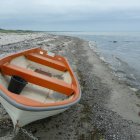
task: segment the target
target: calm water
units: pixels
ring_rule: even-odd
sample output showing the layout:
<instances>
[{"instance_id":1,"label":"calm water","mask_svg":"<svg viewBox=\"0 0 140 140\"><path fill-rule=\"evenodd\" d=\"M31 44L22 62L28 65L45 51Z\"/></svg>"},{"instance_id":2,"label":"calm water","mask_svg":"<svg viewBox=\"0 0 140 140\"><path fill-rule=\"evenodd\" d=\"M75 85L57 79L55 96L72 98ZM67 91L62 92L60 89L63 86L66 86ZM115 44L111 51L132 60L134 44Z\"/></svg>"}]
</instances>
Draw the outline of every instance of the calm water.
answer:
<instances>
[{"instance_id":1,"label":"calm water","mask_svg":"<svg viewBox=\"0 0 140 140\"><path fill-rule=\"evenodd\" d=\"M125 81L130 85L133 87L138 88L140 89L140 33L138 32L114 32L100 32L96 33L86 32L64 32L62 33L58 32L57 34L61 34L68 35L77 36L79 37L87 40L90 41L91 46L91 48L93 43L95 44L96 42L96 48L97 52L103 60L110 64L110 66L114 71L115 75L117 75L120 79Z\"/></svg>"}]
</instances>

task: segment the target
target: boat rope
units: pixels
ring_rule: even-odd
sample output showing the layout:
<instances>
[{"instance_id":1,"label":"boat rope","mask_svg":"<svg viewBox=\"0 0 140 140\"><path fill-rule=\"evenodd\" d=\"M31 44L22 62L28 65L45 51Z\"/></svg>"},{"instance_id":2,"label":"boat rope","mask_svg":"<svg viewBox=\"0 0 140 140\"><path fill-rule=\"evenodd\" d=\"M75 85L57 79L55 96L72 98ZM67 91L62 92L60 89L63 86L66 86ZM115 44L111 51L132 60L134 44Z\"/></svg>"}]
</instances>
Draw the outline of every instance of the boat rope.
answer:
<instances>
[{"instance_id":1,"label":"boat rope","mask_svg":"<svg viewBox=\"0 0 140 140\"><path fill-rule=\"evenodd\" d=\"M18 136L19 130L21 132L27 136L32 140L38 140L38 138L34 136L33 135L32 133L26 130L26 129L19 126L18 123L17 123L14 129L13 133L9 134L8 137L14 138L17 134ZM3 129L7 127L11 127L12 125L11 120L7 118L2 118L4 119L0 119L0 129ZM7 126L8 123L10 126Z\"/></svg>"},{"instance_id":2,"label":"boat rope","mask_svg":"<svg viewBox=\"0 0 140 140\"><path fill-rule=\"evenodd\" d=\"M14 131L13 131L15 136L18 135L19 131L26 135L27 136L32 140L37 140L39 139L34 136L33 135L32 133L28 131L24 128L22 128L19 124L19 120L17 120L17 122L15 126Z\"/></svg>"},{"instance_id":3,"label":"boat rope","mask_svg":"<svg viewBox=\"0 0 140 140\"><path fill-rule=\"evenodd\" d=\"M38 138L34 136L33 135L33 134L29 132L25 129L21 127L20 128L20 129L22 132L23 133L27 136L33 140L38 140Z\"/></svg>"}]
</instances>

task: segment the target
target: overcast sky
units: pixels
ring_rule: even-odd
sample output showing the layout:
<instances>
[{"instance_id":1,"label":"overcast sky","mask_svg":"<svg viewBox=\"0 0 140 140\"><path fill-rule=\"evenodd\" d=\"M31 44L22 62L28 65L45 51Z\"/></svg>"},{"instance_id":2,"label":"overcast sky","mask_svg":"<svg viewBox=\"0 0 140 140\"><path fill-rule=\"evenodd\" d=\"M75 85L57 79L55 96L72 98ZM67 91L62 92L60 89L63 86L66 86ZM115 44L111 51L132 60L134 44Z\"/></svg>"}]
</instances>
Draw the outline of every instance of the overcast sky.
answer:
<instances>
[{"instance_id":1,"label":"overcast sky","mask_svg":"<svg viewBox=\"0 0 140 140\"><path fill-rule=\"evenodd\" d=\"M140 31L140 0L0 0L0 28L15 29L29 29L34 30L55 31Z\"/></svg>"}]
</instances>

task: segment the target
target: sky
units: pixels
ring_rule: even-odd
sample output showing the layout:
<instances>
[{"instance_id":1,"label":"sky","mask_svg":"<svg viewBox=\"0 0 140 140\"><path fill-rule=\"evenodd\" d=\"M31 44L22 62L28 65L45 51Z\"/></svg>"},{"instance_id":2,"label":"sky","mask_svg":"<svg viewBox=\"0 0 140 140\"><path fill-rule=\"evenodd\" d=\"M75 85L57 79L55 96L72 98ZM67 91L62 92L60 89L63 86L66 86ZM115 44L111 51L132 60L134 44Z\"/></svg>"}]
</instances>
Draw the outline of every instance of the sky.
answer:
<instances>
[{"instance_id":1,"label":"sky","mask_svg":"<svg viewBox=\"0 0 140 140\"><path fill-rule=\"evenodd\" d=\"M51 31L140 31L140 0L0 0L0 28L11 29L23 29L30 30Z\"/></svg>"}]
</instances>

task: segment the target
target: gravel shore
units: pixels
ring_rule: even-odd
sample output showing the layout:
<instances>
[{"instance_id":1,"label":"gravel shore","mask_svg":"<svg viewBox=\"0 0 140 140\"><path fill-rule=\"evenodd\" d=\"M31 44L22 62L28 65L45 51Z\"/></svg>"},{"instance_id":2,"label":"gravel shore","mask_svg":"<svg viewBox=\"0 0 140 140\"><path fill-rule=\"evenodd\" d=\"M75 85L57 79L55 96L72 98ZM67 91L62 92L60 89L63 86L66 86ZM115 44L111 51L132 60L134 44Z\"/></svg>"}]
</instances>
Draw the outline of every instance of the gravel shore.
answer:
<instances>
[{"instance_id":1,"label":"gravel shore","mask_svg":"<svg viewBox=\"0 0 140 140\"><path fill-rule=\"evenodd\" d=\"M68 59L80 83L82 92L82 97L80 102L66 111L60 114L41 120L32 123L24 127L24 128L30 132L36 137L41 140L83 140L140 140L140 118L138 114L140 111L140 100L136 96L134 92L123 82L118 80L113 74L112 70L104 62L100 60L98 56L94 51L94 49L91 49L88 42L78 38L65 36L61 36L42 33L34 33L26 34L28 33L18 34L4 34L0 33L0 58L8 54L27 49L35 47L41 47L45 49L64 56ZM21 132L17 136L13 137L12 133L13 129L12 123L8 115L0 104L0 140L12 140L10 139L18 140L31 139Z\"/></svg>"}]
</instances>

